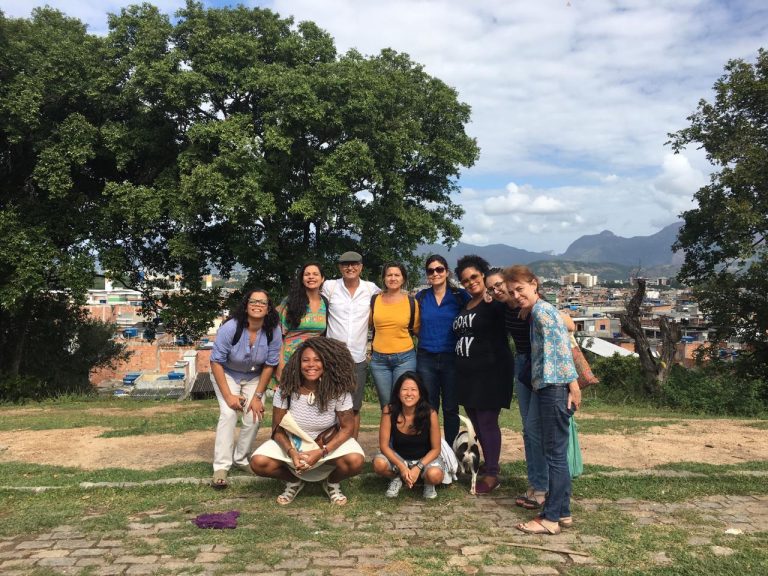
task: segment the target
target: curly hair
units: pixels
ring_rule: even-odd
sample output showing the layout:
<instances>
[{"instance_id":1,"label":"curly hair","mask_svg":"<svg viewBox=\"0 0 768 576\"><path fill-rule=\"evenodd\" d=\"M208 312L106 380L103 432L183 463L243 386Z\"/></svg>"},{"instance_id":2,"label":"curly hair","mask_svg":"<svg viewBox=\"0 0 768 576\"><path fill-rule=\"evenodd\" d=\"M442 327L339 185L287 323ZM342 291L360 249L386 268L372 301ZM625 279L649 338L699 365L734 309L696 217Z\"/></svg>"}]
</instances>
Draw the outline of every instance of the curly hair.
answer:
<instances>
[{"instance_id":1,"label":"curly hair","mask_svg":"<svg viewBox=\"0 0 768 576\"><path fill-rule=\"evenodd\" d=\"M236 334L242 334L242 332L248 325L248 301L254 293L263 293L267 298L268 304L267 309L267 313L264 319L262 329L266 335L268 343L270 343L275 329L279 323L279 316L267 291L257 287L246 292L240 304L233 310L231 314L225 321L233 319L237 322Z\"/></svg>"},{"instance_id":2,"label":"curly hair","mask_svg":"<svg viewBox=\"0 0 768 576\"><path fill-rule=\"evenodd\" d=\"M288 327L291 331L297 328L306 312L309 301L303 281L303 276L306 269L311 266L317 267L320 273L321 279L325 277L319 263L312 261L304 263L297 271L297 274L291 283L288 295L286 299L286 308L285 312Z\"/></svg>"},{"instance_id":3,"label":"curly hair","mask_svg":"<svg viewBox=\"0 0 768 576\"><path fill-rule=\"evenodd\" d=\"M413 427L418 432L422 432L430 427L430 419L432 408L429 402L428 392L420 376L415 372L411 371L407 371L400 376L394 384L391 396L390 405L390 410L392 426L396 427L398 419L403 411L402 403L400 397L400 390L406 380L411 380L415 382L418 388L419 394L419 400L415 407L415 411Z\"/></svg>"},{"instance_id":4,"label":"curly hair","mask_svg":"<svg viewBox=\"0 0 768 576\"><path fill-rule=\"evenodd\" d=\"M465 255L458 260L455 270L456 277L460 280L463 271L468 268L474 268L484 275L482 276L487 276L490 267L488 262L483 258L477 255Z\"/></svg>"},{"instance_id":5,"label":"curly hair","mask_svg":"<svg viewBox=\"0 0 768 576\"><path fill-rule=\"evenodd\" d=\"M328 402L341 396L345 393L353 394L357 386L354 373L354 362L346 344L330 338L319 336L307 340L298 347L285 366L282 376L280 386L281 395L285 398L298 393L303 379L301 372L301 359L304 351L311 348L320 358L323 366L323 373L317 385L316 396L320 411L327 410Z\"/></svg>"}]
</instances>

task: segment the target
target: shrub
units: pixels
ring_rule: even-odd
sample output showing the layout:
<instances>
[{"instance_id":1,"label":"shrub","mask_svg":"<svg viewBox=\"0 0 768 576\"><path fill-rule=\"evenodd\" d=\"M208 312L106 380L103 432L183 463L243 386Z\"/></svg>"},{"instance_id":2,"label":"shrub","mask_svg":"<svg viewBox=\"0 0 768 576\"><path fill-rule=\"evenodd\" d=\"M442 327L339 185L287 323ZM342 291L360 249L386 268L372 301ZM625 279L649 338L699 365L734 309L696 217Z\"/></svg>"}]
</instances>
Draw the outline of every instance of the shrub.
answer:
<instances>
[{"instance_id":1,"label":"shrub","mask_svg":"<svg viewBox=\"0 0 768 576\"><path fill-rule=\"evenodd\" d=\"M607 358L585 353L595 374L600 380L599 384L591 388L600 399L610 403L626 403L642 401L646 402L650 399L645 395L643 384L643 376L639 361L636 357L615 355Z\"/></svg>"},{"instance_id":2,"label":"shrub","mask_svg":"<svg viewBox=\"0 0 768 576\"><path fill-rule=\"evenodd\" d=\"M0 379L0 402L19 403L28 400L40 400L48 396L48 387L44 381L36 377L16 375L18 376L6 376Z\"/></svg>"},{"instance_id":3,"label":"shrub","mask_svg":"<svg viewBox=\"0 0 768 576\"><path fill-rule=\"evenodd\" d=\"M727 414L747 416L764 414L768 408L765 401L768 385L764 380L757 378L747 378L737 375L733 369L722 364L692 369L687 369L681 366L674 366L670 371L669 378L663 385L661 402L669 407L685 411L713 414Z\"/></svg>"}]
</instances>

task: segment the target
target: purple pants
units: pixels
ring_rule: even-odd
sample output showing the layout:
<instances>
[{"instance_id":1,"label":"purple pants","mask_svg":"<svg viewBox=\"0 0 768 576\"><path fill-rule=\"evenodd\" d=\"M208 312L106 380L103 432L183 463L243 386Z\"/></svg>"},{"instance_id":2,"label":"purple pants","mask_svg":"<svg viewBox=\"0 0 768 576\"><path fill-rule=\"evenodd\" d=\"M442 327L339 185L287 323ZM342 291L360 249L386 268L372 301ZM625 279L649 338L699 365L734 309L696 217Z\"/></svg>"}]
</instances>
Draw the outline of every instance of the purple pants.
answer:
<instances>
[{"instance_id":1,"label":"purple pants","mask_svg":"<svg viewBox=\"0 0 768 576\"><path fill-rule=\"evenodd\" d=\"M499 463L501 448L501 434L499 423L500 408L489 410L464 407L468 416L473 425L482 449L486 475L492 477L498 476L499 472Z\"/></svg>"}]
</instances>

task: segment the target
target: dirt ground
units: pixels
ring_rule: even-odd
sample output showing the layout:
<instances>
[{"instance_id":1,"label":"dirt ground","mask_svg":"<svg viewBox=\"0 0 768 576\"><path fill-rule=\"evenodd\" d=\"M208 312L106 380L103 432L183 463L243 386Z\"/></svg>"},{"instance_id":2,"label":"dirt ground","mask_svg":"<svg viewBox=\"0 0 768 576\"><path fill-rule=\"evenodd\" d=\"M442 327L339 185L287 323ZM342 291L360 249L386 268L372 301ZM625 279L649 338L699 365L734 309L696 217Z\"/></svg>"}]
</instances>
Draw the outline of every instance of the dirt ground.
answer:
<instances>
[{"instance_id":1,"label":"dirt ground","mask_svg":"<svg viewBox=\"0 0 768 576\"><path fill-rule=\"evenodd\" d=\"M165 434L110 438L99 438L106 428L87 427L83 428L34 431L26 430L0 432L0 461L21 461L43 464L74 466L90 470L116 467L149 470L181 462L211 460L213 451L214 431L193 431L181 435ZM768 430L749 427L749 421L721 419L709 420L688 420L681 424L678 420L667 426L655 426L635 434L580 434L584 462L629 469L646 469L662 463L688 461L716 464L732 464L754 460L768 460ZM502 461L523 460L523 448L521 434L503 430ZM368 456L376 453L377 433L374 428L361 431L360 441ZM146 408L136 412L146 415L183 410L182 405ZM260 430L256 444L268 439L268 431Z\"/></svg>"}]
</instances>

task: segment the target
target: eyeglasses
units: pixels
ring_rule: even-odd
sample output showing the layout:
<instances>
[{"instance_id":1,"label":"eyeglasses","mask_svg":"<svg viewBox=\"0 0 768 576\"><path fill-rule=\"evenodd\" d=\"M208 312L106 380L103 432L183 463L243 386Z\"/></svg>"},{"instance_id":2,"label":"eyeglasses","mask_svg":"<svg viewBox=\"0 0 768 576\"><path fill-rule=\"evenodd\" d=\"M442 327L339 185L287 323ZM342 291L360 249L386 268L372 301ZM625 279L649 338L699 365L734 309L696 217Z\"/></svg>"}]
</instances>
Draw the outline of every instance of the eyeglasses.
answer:
<instances>
[{"instance_id":1,"label":"eyeglasses","mask_svg":"<svg viewBox=\"0 0 768 576\"><path fill-rule=\"evenodd\" d=\"M341 267L345 268L350 267L356 267L360 265L362 263L356 262L342 262L340 263L339 263Z\"/></svg>"},{"instance_id":2,"label":"eyeglasses","mask_svg":"<svg viewBox=\"0 0 768 576\"><path fill-rule=\"evenodd\" d=\"M249 305L253 305L263 307L268 306L268 302L267 300L259 299L249 299L248 302Z\"/></svg>"},{"instance_id":3,"label":"eyeglasses","mask_svg":"<svg viewBox=\"0 0 768 576\"><path fill-rule=\"evenodd\" d=\"M465 286L466 286L470 283L476 281L482 277L481 273L475 272L477 273L472 274L469 276L462 279L461 280L461 284Z\"/></svg>"},{"instance_id":4,"label":"eyeglasses","mask_svg":"<svg viewBox=\"0 0 768 576\"><path fill-rule=\"evenodd\" d=\"M488 295L493 295L494 292L505 293L504 285L504 281L500 281L495 283L490 287L488 287L486 291Z\"/></svg>"},{"instance_id":5,"label":"eyeglasses","mask_svg":"<svg viewBox=\"0 0 768 576\"><path fill-rule=\"evenodd\" d=\"M443 266L437 266L433 268L427 268L425 273L429 276L436 274L443 274L446 270L447 269Z\"/></svg>"}]
</instances>

